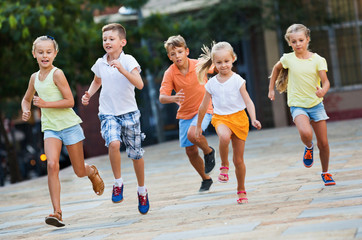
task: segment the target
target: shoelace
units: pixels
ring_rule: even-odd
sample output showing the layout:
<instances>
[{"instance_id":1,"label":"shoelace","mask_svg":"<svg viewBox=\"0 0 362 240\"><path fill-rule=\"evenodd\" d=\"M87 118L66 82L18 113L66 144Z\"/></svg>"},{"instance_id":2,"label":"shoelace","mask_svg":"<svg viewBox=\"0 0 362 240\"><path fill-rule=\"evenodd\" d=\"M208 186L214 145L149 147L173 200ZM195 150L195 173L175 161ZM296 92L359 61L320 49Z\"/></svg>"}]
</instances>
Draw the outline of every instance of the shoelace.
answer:
<instances>
[{"instance_id":1,"label":"shoelace","mask_svg":"<svg viewBox=\"0 0 362 240\"><path fill-rule=\"evenodd\" d=\"M139 198L141 205L145 206L147 203L147 195L144 196L140 195L139 194Z\"/></svg>"},{"instance_id":2,"label":"shoelace","mask_svg":"<svg viewBox=\"0 0 362 240\"><path fill-rule=\"evenodd\" d=\"M308 149L307 150L305 155L305 159L312 159L312 154L311 153L312 151Z\"/></svg>"},{"instance_id":3,"label":"shoelace","mask_svg":"<svg viewBox=\"0 0 362 240\"><path fill-rule=\"evenodd\" d=\"M331 179L331 174L327 173L329 174L323 174L325 179L325 180L329 181L333 179Z\"/></svg>"},{"instance_id":4,"label":"shoelace","mask_svg":"<svg viewBox=\"0 0 362 240\"><path fill-rule=\"evenodd\" d=\"M113 189L113 194L114 196L118 196L121 192L121 188L117 186L116 185Z\"/></svg>"}]
</instances>

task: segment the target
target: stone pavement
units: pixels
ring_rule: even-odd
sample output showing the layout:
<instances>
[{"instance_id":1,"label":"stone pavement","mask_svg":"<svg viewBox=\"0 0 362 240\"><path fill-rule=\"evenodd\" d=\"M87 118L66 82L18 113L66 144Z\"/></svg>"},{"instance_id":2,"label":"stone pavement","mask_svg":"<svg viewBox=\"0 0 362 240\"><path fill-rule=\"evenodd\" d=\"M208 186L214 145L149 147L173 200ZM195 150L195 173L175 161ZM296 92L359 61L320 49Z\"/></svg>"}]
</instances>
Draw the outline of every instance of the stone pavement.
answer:
<instances>
[{"instance_id":1,"label":"stone pavement","mask_svg":"<svg viewBox=\"0 0 362 240\"><path fill-rule=\"evenodd\" d=\"M247 168L247 177L246 184L249 200L249 204L237 205L236 200L236 181L232 162L230 172L230 180L228 184L217 183L217 177L220 160L217 154L217 165L211 176L215 180L210 192L199 195L200 179L189 163L185 154L176 141L145 147L146 175L146 182L149 192L151 208L147 215L139 214L137 208L136 181L131 160L122 152L122 176L125 181L124 200L121 204L113 204L110 199L112 190L113 178L108 158L104 156L88 159L88 163L97 165L107 186L102 196L95 195L87 178L78 179L70 168L63 169L60 174L62 189L61 199L65 228L56 228L45 224L44 219L52 210L45 177L7 186L0 188L0 239L84 239L88 240L109 239L216 239L362 239L362 119L328 123L328 133L331 151L330 170L338 185L325 187L320 176L321 169L317 149L314 154L316 161L313 167L308 169L303 166L301 158L304 149L295 127L251 131L246 143L245 159ZM216 136L208 136L210 144L217 148L218 140Z\"/></svg>"}]
</instances>

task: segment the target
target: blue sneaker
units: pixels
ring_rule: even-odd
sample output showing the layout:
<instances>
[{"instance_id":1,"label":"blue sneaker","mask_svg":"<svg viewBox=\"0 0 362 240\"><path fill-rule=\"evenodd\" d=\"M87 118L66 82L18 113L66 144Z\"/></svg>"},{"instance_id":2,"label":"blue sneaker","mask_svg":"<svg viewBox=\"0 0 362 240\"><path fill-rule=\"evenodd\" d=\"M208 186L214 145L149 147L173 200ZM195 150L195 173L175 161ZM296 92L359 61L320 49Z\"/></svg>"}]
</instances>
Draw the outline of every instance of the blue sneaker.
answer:
<instances>
[{"instance_id":1,"label":"blue sneaker","mask_svg":"<svg viewBox=\"0 0 362 240\"><path fill-rule=\"evenodd\" d=\"M119 203L123 201L123 188L124 184L123 183L121 187L113 185L112 198L112 202L115 203Z\"/></svg>"},{"instance_id":2,"label":"blue sneaker","mask_svg":"<svg viewBox=\"0 0 362 240\"><path fill-rule=\"evenodd\" d=\"M311 149L308 149L306 146L305 149L303 157L303 162L304 166L308 168L312 167L314 161L313 158L313 145Z\"/></svg>"},{"instance_id":3,"label":"blue sneaker","mask_svg":"<svg viewBox=\"0 0 362 240\"><path fill-rule=\"evenodd\" d=\"M146 214L148 213L150 205L149 206L148 194L147 192L145 196L141 195L138 192L138 196L139 202L138 209L140 213L145 215Z\"/></svg>"},{"instance_id":4,"label":"blue sneaker","mask_svg":"<svg viewBox=\"0 0 362 240\"><path fill-rule=\"evenodd\" d=\"M321 175L323 182L324 180L325 186L334 185L336 184L332 177L333 176L329 173L322 174L324 173L321 174Z\"/></svg>"}]
</instances>

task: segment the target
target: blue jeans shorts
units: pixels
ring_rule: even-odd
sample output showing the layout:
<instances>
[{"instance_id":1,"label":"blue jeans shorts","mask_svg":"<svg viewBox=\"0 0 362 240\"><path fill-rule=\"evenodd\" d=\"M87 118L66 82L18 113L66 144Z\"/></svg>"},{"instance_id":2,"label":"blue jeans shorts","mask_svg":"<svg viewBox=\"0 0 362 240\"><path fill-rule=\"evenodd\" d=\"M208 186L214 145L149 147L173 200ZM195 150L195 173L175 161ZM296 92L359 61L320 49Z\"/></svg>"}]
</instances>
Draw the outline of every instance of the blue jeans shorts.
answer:
<instances>
[{"instance_id":1,"label":"blue jeans shorts","mask_svg":"<svg viewBox=\"0 0 362 240\"><path fill-rule=\"evenodd\" d=\"M83 130L79 124L59 131L48 130L44 130L44 140L47 138L55 138L60 139L63 143L65 145L72 145L77 143L85 139Z\"/></svg>"},{"instance_id":2,"label":"blue jeans shorts","mask_svg":"<svg viewBox=\"0 0 362 240\"><path fill-rule=\"evenodd\" d=\"M134 159L140 159L143 157L144 151L141 146L141 142L144 140L145 136L141 131L140 124L140 117L141 115L139 110L124 114L118 116L110 115L99 114L99 118L101 122L101 134L105 142L107 148L112 141L119 141L125 145L127 154L129 158Z\"/></svg>"},{"instance_id":3,"label":"blue jeans shorts","mask_svg":"<svg viewBox=\"0 0 362 240\"><path fill-rule=\"evenodd\" d=\"M311 108L294 107L290 107L291 114L293 118L293 122L297 116L302 114L303 115L307 116L310 120L311 121L317 122L322 120L326 120L329 119L324 108L324 106L323 102L322 102Z\"/></svg>"},{"instance_id":4,"label":"blue jeans shorts","mask_svg":"<svg viewBox=\"0 0 362 240\"><path fill-rule=\"evenodd\" d=\"M179 135L180 147L187 147L195 145L189 141L187 137L187 133L191 125L192 126L196 126L197 124L198 114L196 114L193 118L189 119L179 119ZM207 130L206 129L209 125L211 121L212 115L213 114L206 113L201 126L203 131Z\"/></svg>"}]
</instances>

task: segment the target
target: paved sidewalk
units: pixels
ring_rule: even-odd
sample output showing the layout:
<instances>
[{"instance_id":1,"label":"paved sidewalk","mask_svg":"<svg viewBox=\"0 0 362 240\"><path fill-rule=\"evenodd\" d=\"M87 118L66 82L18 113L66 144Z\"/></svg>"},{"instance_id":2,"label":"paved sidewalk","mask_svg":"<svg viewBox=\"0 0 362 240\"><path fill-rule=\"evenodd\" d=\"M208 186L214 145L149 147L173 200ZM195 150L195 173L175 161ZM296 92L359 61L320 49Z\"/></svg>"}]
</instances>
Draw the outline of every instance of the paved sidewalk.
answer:
<instances>
[{"instance_id":1,"label":"paved sidewalk","mask_svg":"<svg viewBox=\"0 0 362 240\"><path fill-rule=\"evenodd\" d=\"M236 204L236 181L232 162L230 172L230 181L226 184L218 183L217 178L220 159L217 154L217 165L211 175L215 181L209 193L198 194L201 181L189 163L183 149L174 141L151 146L145 148L146 174L146 182L149 192L151 208L148 214L144 216L138 213L137 206L136 181L131 160L122 152L122 176L125 181L124 200L121 204L112 204L111 197L113 178L108 158L104 156L88 159L87 162L97 166L106 184L106 188L102 196L95 196L88 178L77 179L71 168L63 169L60 174L62 187L61 199L65 228L57 228L46 225L44 219L52 210L47 187L47 178L44 177L0 188L0 239L84 239L88 240L109 239L152 239L157 240L168 239L327 239L362 239L362 119L333 122L328 123L328 133L331 151L330 170L338 185L325 187L321 179L318 149L314 151L315 161L314 167L308 169L303 166L301 158L304 149L295 127L251 131L246 143L245 159L247 168L247 177L246 184L249 200L248 204L240 205ZM208 137L210 144L218 148L217 135Z\"/></svg>"}]
</instances>

